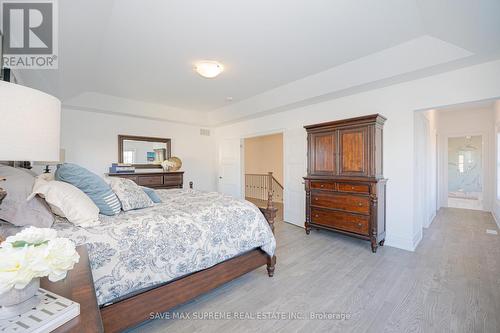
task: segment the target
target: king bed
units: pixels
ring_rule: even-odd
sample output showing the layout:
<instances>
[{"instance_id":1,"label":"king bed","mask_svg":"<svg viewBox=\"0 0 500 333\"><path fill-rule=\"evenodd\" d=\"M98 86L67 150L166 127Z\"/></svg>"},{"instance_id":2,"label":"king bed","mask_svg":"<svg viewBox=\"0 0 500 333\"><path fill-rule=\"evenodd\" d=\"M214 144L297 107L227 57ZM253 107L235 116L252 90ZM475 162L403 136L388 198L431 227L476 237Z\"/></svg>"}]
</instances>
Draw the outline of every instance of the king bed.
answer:
<instances>
[{"instance_id":1,"label":"king bed","mask_svg":"<svg viewBox=\"0 0 500 333\"><path fill-rule=\"evenodd\" d=\"M170 189L156 191L162 202L148 208L123 212L115 216L100 216L98 225L85 227L77 226L58 216L52 227L57 230L59 236L70 238L78 245L87 245L96 294L105 332L119 332L150 319L150 313L163 312L266 264L269 277L273 276L276 259L275 254L276 243L273 233L276 210L272 205L271 194L266 208L258 208L250 202L214 192L202 192L194 190ZM16 233L20 229L1 221L2 236Z\"/></svg>"}]
</instances>

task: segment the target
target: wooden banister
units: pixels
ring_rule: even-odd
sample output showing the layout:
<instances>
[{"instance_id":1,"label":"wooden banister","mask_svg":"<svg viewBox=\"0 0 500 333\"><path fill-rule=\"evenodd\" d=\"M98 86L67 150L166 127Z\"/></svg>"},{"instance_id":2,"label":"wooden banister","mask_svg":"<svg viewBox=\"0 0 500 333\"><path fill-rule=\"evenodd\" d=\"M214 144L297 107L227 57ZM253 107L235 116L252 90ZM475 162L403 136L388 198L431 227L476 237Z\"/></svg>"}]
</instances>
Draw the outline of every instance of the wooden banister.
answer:
<instances>
[{"instance_id":1,"label":"wooden banister","mask_svg":"<svg viewBox=\"0 0 500 333\"><path fill-rule=\"evenodd\" d=\"M277 181L272 172L269 172L265 174L253 174L249 173L245 174L245 197L257 199L262 200L267 200L268 193L271 192L277 202L283 202L283 186Z\"/></svg>"},{"instance_id":2,"label":"wooden banister","mask_svg":"<svg viewBox=\"0 0 500 333\"><path fill-rule=\"evenodd\" d=\"M274 234L274 224L278 209L274 207L273 200L273 196L272 192L269 192L268 195L267 205L266 208L259 207L259 208L263 214L269 224L270 228Z\"/></svg>"}]
</instances>

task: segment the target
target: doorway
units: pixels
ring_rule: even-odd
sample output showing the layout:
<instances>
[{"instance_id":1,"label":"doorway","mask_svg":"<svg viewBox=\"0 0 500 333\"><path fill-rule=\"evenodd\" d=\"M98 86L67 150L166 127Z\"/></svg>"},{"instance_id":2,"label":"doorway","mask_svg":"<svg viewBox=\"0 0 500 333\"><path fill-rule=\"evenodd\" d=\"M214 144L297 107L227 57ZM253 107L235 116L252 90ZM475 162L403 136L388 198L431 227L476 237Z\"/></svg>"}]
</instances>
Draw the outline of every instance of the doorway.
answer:
<instances>
[{"instance_id":1,"label":"doorway","mask_svg":"<svg viewBox=\"0 0 500 333\"><path fill-rule=\"evenodd\" d=\"M483 188L483 137L480 135L467 135L469 136L451 137L448 138L448 207L480 210L484 209L483 203L484 199Z\"/></svg>"},{"instance_id":2,"label":"doorway","mask_svg":"<svg viewBox=\"0 0 500 333\"><path fill-rule=\"evenodd\" d=\"M243 144L243 165L244 175L242 189L245 199L261 207L267 205L268 194L272 192L274 205L278 209L277 216L277 220L282 221L284 209L283 205L284 191L284 175L283 132L274 134L245 138Z\"/></svg>"},{"instance_id":3,"label":"doorway","mask_svg":"<svg viewBox=\"0 0 500 333\"><path fill-rule=\"evenodd\" d=\"M305 219L305 210L304 208L305 196L304 186L302 177L306 174L307 170L306 161L305 157L307 153L307 136L302 127L290 129L273 131L273 133L261 133L253 135L227 137L219 139L217 143L218 157L218 176L217 174L218 191L239 198L245 198L245 157L244 151L245 139L250 138L269 135L278 133L282 133L283 171L283 211L283 221L297 226L303 228Z\"/></svg>"}]
</instances>

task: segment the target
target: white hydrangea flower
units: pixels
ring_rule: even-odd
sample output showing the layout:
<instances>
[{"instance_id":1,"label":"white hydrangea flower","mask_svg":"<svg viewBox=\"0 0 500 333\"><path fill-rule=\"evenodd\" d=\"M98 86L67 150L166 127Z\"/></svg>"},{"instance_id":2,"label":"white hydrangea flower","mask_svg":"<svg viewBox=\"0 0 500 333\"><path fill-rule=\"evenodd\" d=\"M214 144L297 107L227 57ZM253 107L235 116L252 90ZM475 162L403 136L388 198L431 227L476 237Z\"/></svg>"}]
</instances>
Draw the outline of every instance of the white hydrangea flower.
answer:
<instances>
[{"instance_id":1,"label":"white hydrangea flower","mask_svg":"<svg viewBox=\"0 0 500 333\"><path fill-rule=\"evenodd\" d=\"M11 244L17 241L24 241L28 243L35 244L43 243L43 242L51 240L57 237L57 233L54 229L46 228L42 228L30 227L25 229L13 236L9 236L4 243L9 243Z\"/></svg>"},{"instance_id":2,"label":"white hydrangea flower","mask_svg":"<svg viewBox=\"0 0 500 333\"><path fill-rule=\"evenodd\" d=\"M26 260L28 263L30 268L34 273L37 277L41 277L48 276L51 271L46 261L46 258L48 254L48 244L45 244L37 246L31 246L27 247L26 254Z\"/></svg>"},{"instance_id":3,"label":"white hydrangea flower","mask_svg":"<svg viewBox=\"0 0 500 333\"><path fill-rule=\"evenodd\" d=\"M50 273L48 275L49 280L53 282L61 280L65 278L67 271L73 269L74 265L79 261L79 255L75 250L75 246L73 242L66 238L55 238L49 242L47 248L47 252L45 260L48 265L50 269Z\"/></svg>"},{"instance_id":4,"label":"white hydrangea flower","mask_svg":"<svg viewBox=\"0 0 500 333\"><path fill-rule=\"evenodd\" d=\"M26 254L28 248L14 249L2 249L0 251L0 294L4 293L12 288L21 289L25 287L35 276L32 270L30 269Z\"/></svg>"},{"instance_id":5,"label":"white hydrangea flower","mask_svg":"<svg viewBox=\"0 0 500 333\"><path fill-rule=\"evenodd\" d=\"M72 270L74 266L79 260L79 256L75 248L75 244L67 238L57 238L57 232L52 229L48 229L31 227L22 231L14 236L8 237L6 241L1 244L0 251L0 294L7 292L13 288L22 289L34 278L43 277L48 276L49 280L54 282L65 278L68 270Z\"/></svg>"}]
</instances>

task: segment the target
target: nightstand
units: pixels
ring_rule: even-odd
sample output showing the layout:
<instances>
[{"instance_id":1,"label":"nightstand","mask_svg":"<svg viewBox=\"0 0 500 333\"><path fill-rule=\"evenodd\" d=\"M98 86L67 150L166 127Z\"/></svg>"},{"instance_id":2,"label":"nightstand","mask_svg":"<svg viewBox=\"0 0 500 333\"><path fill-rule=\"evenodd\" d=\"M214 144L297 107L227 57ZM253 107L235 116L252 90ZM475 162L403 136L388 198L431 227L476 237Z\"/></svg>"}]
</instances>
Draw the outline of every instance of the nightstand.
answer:
<instances>
[{"instance_id":1,"label":"nightstand","mask_svg":"<svg viewBox=\"0 0 500 333\"><path fill-rule=\"evenodd\" d=\"M98 306L86 245L76 247L80 257L79 262L75 265L74 269L68 272L67 276L64 280L56 282L51 282L46 278L42 278L40 286L45 289L74 301L80 304L80 315L58 328L52 332L84 332L95 333L104 331L101 318L100 311Z\"/></svg>"}]
</instances>

